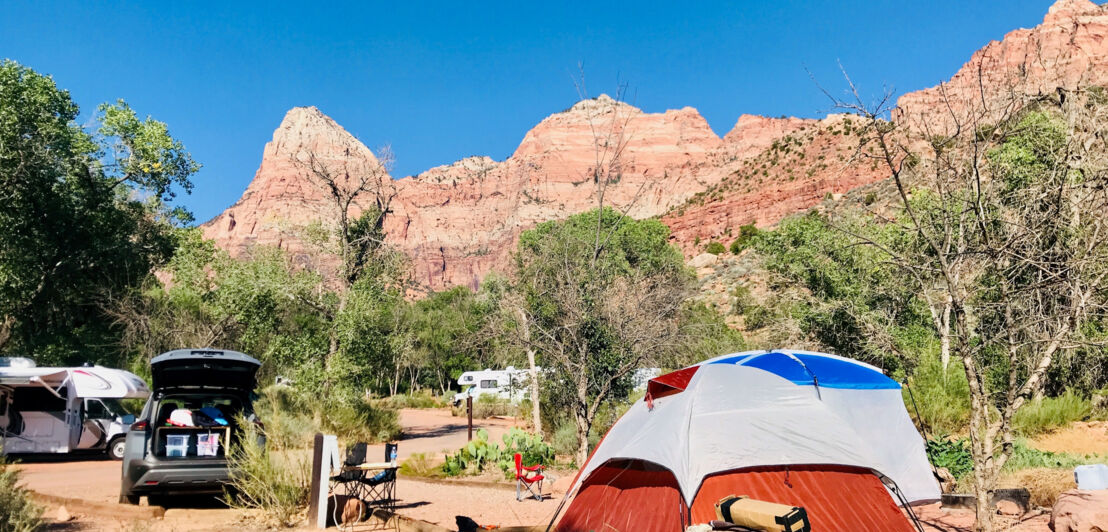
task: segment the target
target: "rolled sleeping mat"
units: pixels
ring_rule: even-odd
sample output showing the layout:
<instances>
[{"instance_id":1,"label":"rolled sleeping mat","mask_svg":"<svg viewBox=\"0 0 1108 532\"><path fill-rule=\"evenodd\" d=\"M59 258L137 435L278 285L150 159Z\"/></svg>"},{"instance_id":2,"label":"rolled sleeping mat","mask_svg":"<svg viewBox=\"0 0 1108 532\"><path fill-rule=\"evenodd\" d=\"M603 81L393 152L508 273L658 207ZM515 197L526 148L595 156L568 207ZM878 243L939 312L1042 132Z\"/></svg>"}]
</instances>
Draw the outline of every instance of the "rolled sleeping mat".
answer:
<instances>
[{"instance_id":1,"label":"rolled sleeping mat","mask_svg":"<svg viewBox=\"0 0 1108 532\"><path fill-rule=\"evenodd\" d=\"M715 504L715 508L717 519L756 530L768 532L810 532L810 526L805 508L751 499L747 496L728 495Z\"/></svg>"}]
</instances>

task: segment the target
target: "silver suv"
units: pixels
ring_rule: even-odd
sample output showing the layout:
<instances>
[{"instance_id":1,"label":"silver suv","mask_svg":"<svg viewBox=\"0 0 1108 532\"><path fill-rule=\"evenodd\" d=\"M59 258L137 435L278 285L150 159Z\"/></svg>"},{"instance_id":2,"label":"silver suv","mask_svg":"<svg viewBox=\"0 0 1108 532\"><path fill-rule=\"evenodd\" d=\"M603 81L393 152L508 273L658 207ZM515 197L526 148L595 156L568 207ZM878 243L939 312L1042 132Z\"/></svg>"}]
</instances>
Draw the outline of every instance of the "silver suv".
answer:
<instances>
[{"instance_id":1,"label":"silver suv","mask_svg":"<svg viewBox=\"0 0 1108 532\"><path fill-rule=\"evenodd\" d=\"M180 493L221 493L229 477L225 454L231 438L236 436L235 424L240 414L248 421L260 424L254 416L251 397L256 384L256 373L261 363L257 360L240 352L212 349L179 349L162 354L151 360L152 393L138 419L127 432L123 459L120 503L138 504L140 496L147 495L151 505L159 505L163 496Z\"/></svg>"}]
</instances>

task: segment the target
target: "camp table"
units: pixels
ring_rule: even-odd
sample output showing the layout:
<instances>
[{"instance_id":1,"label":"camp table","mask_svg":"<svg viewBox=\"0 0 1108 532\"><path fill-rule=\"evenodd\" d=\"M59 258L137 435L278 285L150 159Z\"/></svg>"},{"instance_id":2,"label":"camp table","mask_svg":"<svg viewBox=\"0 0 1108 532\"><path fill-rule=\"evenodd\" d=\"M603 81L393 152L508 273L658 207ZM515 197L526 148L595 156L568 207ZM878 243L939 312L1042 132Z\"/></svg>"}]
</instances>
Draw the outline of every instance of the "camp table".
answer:
<instances>
[{"instance_id":1,"label":"camp table","mask_svg":"<svg viewBox=\"0 0 1108 532\"><path fill-rule=\"evenodd\" d=\"M370 463L364 463L356 465L342 465L342 471L352 471L356 470L365 471L379 471L398 468L397 462L372 462Z\"/></svg>"}]
</instances>

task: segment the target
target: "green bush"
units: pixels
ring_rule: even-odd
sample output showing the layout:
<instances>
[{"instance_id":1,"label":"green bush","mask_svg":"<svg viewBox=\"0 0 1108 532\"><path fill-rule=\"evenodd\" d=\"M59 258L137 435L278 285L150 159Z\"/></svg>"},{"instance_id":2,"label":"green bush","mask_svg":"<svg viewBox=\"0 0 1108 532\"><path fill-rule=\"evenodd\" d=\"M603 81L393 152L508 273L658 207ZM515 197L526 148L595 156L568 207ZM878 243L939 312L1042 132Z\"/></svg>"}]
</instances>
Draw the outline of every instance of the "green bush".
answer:
<instances>
[{"instance_id":1,"label":"green bush","mask_svg":"<svg viewBox=\"0 0 1108 532\"><path fill-rule=\"evenodd\" d=\"M961 439L952 440L947 435L941 435L926 442L926 451L929 461L937 468L946 468L955 479L961 479L973 471L973 463L971 453L965 440Z\"/></svg>"},{"instance_id":2,"label":"green bush","mask_svg":"<svg viewBox=\"0 0 1108 532\"><path fill-rule=\"evenodd\" d=\"M731 294L733 298L732 307L733 313L739 315L743 314L754 305L754 298L749 287L744 284L737 284L732 290Z\"/></svg>"},{"instance_id":3,"label":"green bush","mask_svg":"<svg viewBox=\"0 0 1108 532\"><path fill-rule=\"evenodd\" d=\"M726 249L722 243L716 241L712 241L708 243L705 249L706 252L711 254L718 255L725 253Z\"/></svg>"},{"instance_id":4,"label":"green bush","mask_svg":"<svg viewBox=\"0 0 1108 532\"><path fill-rule=\"evenodd\" d=\"M0 455L0 530L14 532L29 532L39 529L42 524L41 518L43 509L33 502L28 491L19 485L20 472Z\"/></svg>"},{"instance_id":5,"label":"green bush","mask_svg":"<svg viewBox=\"0 0 1108 532\"><path fill-rule=\"evenodd\" d=\"M556 454L564 456L573 456L577 449L576 425L570 420L557 425L551 436L551 445L554 449Z\"/></svg>"},{"instance_id":6,"label":"green bush","mask_svg":"<svg viewBox=\"0 0 1108 532\"><path fill-rule=\"evenodd\" d=\"M967 427L970 410L968 383L960 361L953 360L944 372L938 356L925 356L913 373L903 391L904 400L910 414L925 431L936 433L960 433Z\"/></svg>"},{"instance_id":7,"label":"green bush","mask_svg":"<svg viewBox=\"0 0 1108 532\"><path fill-rule=\"evenodd\" d=\"M1014 429L1021 435L1030 436L1049 431L1069 424L1073 422L1087 419L1094 413L1092 401L1067 390L1063 395L1056 397L1047 397L1026 403L1016 414L1013 420Z\"/></svg>"},{"instance_id":8,"label":"green bush","mask_svg":"<svg viewBox=\"0 0 1108 532\"><path fill-rule=\"evenodd\" d=\"M520 453L523 465L528 466L540 463L548 465L552 463L555 455L554 448L543 441L541 436L522 431L513 427L503 438L504 447L488 441L489 435L485 429L478 429L476 440L472 441L452 455L448 455L442 467L443 473L449 476L471 475L481 473L497 467L504 473L506 478L513 478L515 469L514 462L514 453Z\"/></svg>"},{"instance_id":9,"label":"green bush","mask_svg":"<svg viewBox=\"0 0 1108 532\"><path fill-rule=\"evenodd\" d=\"M254 424L240 417L238 421L239 432L237 438L232 440L227 456L231 480L224 498L228 505L237 508L260 509L259 518L271 525L291 527L298 523L300 513L308 505L310 469L307 461L286 455L278 457L257 443L261 434Z\"/></svg>"},{"instance_id":10,"label":"green bush","mask_svg":"<svg viewBox=\"0 0 1108 532\"><path fill-rule=\"evenodd\" d=\"M1108 461L1108 456L1088 455L1082 455L1070 453L1060 453L1045 451L1041 451L1030 446L1027 441L1021 438L1016 438L1013 443L1013 452L1011 457L1005 465L1003 470L1010 471L1015 471L1032 468L1040 468L1071 469L1079 465Z\"/></svg>"},{"instance_id":11,"label":"green bush","mask_svg":"<svg viewBox=\"0 0 1108 532\"><path fill-rule=\"evenodd\" d=\"M738 237L732 241L729 247L731 253L737 255L749 245L754 237L758 236L759 230L752 224L740 226Z\"/></svg>"}]
</instances>

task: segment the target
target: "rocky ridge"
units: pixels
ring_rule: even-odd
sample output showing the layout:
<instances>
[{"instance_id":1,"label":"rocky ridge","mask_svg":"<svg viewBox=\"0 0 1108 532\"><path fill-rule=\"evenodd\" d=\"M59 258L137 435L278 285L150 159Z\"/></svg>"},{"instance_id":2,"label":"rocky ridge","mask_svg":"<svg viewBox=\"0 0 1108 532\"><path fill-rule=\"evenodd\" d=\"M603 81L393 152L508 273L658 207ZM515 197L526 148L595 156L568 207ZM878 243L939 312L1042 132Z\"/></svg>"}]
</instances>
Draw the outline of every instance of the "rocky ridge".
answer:
<instances>
[{"instance_id":1,"label":"rocky ridge","mask_svg":"<svg viewBox=\"0 0 1108 532\"><path fill-rule=\"evenodd\" d=\"M741 115L732 131L719 138L693 107L652 114L602 95L550 116L526 133L516 151L504 161L474 156L394 181L397 193L386 227L389 242L411 257L414 280L434 290L458 284L475 287L489 271L506 270L518 233L540 222L564 217L596 206L592 172L598 165L596 146L622 146L618 181L606 192L606 202L623 208L636 218L658 216L673 229L673 240L690 258L700 252L703 244L714 239L726 243L733 232L746 223L765 226L886 176L872 160L860 156L856 118L838 114L819 120ZM948 83L901 96L893 118L910 124L945 107L944 96L969 110L981 100L979 82L984 82L986 103L996 101L1014 87L1029 94L1108 83L1108 10L1087 0L1058 0L1038 27L1016 30L976 52ZM303 165L295 163L295 154L313 151L321 160L369 165L379 164L368 148L316 108L292 108L264 149L261 166L240 200L202 227L205 235L236 256L244 256L256 244L280 245L302 261L320 260L302 237L305 227L332 218L333 209L325 191L306 180Z\"/></svg>"}]
</instances>

